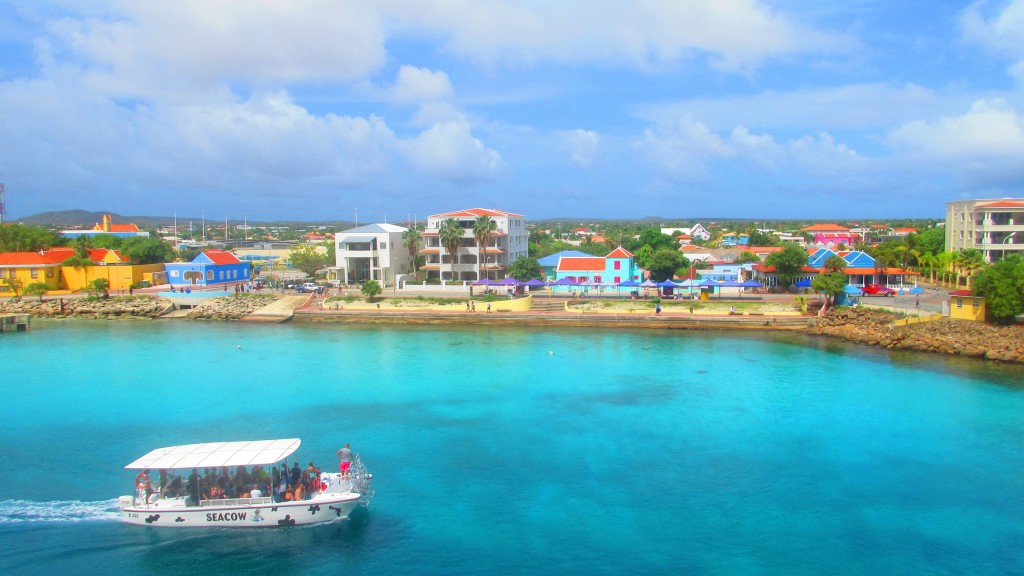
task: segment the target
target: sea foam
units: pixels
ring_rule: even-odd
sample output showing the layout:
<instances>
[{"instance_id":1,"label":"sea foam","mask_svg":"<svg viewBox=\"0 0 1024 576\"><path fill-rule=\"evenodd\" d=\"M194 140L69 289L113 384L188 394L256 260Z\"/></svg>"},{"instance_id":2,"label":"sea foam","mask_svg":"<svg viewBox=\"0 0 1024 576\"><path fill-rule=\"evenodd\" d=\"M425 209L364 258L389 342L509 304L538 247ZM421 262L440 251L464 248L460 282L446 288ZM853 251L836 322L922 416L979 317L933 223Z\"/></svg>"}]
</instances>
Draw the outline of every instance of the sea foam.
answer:
<instances>
[{"instance_id":1,"label":"sea foam","mask_svg":"<svg viewBox=\"0 0 1024 576\"><path fill-rule=\"evenodd\" d=\"M117 498L103 501L87 502L70 500L64 501L39 502L26 500L6 500L0 501L0 523L33 522L90 522L118 520L118 503Z\"/></svg>"}]
</instances>

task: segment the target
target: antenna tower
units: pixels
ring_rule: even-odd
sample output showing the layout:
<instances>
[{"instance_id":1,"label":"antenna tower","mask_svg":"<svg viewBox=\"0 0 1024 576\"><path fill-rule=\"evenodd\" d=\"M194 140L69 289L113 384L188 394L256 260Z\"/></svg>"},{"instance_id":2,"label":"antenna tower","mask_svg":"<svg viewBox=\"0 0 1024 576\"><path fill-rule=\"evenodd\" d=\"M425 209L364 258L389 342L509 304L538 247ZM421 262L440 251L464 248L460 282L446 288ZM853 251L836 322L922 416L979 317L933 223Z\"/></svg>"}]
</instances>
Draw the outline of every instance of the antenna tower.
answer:
<instances>
[{"instance_id":1,"label":"antenna tower","mask_svg":"<svg viewBox=\"0 0 1024 576\"><path fill-rule=\"evenodd\" d=\"M3 183L0 183L0 224L3 224L6 212L5 201L5 187Z\"/></svg>"}]
</instances>

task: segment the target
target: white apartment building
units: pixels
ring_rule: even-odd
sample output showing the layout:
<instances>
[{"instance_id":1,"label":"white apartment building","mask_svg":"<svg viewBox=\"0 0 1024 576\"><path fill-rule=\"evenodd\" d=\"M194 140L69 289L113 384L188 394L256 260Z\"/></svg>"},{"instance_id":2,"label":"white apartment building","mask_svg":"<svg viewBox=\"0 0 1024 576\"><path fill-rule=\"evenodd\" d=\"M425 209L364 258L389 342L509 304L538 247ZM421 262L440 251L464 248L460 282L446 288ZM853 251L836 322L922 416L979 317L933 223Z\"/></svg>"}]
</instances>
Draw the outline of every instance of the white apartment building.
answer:
<instances>
[{"instance_id":1,"label":"white apartment building","mask_svg":"<svg viewBox=\"0 0 1024 576\"><path fill-rule=\"evenodd\" d=\"M473 208L429 216L423 234L423 246L419 253L427 258L423 268L429 278L439 278L449 281L479 281L481 275L498 281L506 276L508 268L515 260L528 254L528 236L523 215L510 213L495 209ZM462 243L453 255L441 243L439 234L442 222L453 217L462 229ZM478 246L473 233L473 227L477 217L488 216L496 223L496 231L488 237L483 246Z\"/></svg>"},{"instance_id":2,"label":"white apartment building","mask_svg":"<svg viewBox=\"0 0 1024 576\"><path fill-rule=\"evenodd\" d=\"M402 235L408 228L385 223L367 225L337 233L335 235L336 268L331 271L337 276L336 280L344 284L360 283L369 280L375 280L386 286L395 284L396 275L413 272L412 259L407 248L403 244Z\"/></svg>"},{"instance_id":3,"label":"white apartment building","mask_svg":"<svg viewBox=\"0 0 1024 576\"><path fill-rule=\"evenodd\" d=\"M1008 199L999 199L955 201L946 203L945 247L947 251L957 251L967 248L982 250L987 261L991 262L1013 254L1024 256L1024 199Z\"/></svg>"}]
</instances>

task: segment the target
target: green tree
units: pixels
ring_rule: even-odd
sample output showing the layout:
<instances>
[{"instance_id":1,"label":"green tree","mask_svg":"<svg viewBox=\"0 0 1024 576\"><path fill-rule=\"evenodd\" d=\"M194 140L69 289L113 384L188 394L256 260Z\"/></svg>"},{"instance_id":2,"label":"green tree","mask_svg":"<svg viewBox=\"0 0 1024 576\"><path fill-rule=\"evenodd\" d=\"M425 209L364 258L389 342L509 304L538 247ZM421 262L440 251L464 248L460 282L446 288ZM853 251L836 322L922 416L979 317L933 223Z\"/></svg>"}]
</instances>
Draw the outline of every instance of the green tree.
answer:
<instances>
[{"instance_id":1,"label":"green tree","mask_svg":"<svg viewBox=\"0 0 1024 576\"><path fill-rule=\"evenodd\" d=\"M779 240L774 234L755 231L749 233L748 242L750 246L775 246L779 245Z\"/></svg>"},{"instance_id":2,"label":"green tree","mask_svg":"<svg viewBox=\"0 0 1024 576\"><path fill-rule=\"evenodd\" d=\"M194 259L203 251L199 248L184 247L177 250L177 260L184 262L190 262L194 260Z\"/></svg>"},{"instance_id":3,"label":"green tree","mask_svg":"<svg viewBox=\"0 0 1024 576\"><path fill-rule=\"evenodd\" d=\"M47 229L37 226L18 224L7 224L0 227L0 252L36 252L56 245L61 239Z\"/></svg>"},{"instance_id":4,"label":"green tree","mask_svg":"<svg viewBox=\"0 0 1024 576\"><path fill-rule=\"evenodd\" d=\"M41 303L42 297L49 291L49 287L46 283L40 282L35 282L27 285L24 289L23 294L27 296L38 296Z\"/></svg>"},{"instance_id":5,"label":"green tree","mask_svg":"<svg viewBox=\"0 0 1024 576\"><path fill-rule=\"evenodd\" d=\"M535 278L540 279L543 274L543 270L536 258L528 257L520 257L511 264L508 271L510 276L518 280L525 281Z\"/></svg>"},{"instance_id":6,"label":"green tree","mask_svg":"<svg viewBox=\"0 0 1024 576\"><path fill-rule=\"evenodd\" d=\"M413 263L413 269L414 275L417 271L416 261L421 239L422 228L418 227L410 227L405 230L402 235L402 241L407 250L410 257Z\"/></svg>"},{"instance_id":7,"label":"green tree","mask_svg":"<svg viewBox=\"0 0 1024 576\"><path fill-rule=\"evenodd\" d=\"M327 259L325 255L320 253L314 245L305 244L297 246L291 250L288 257L288 261L290 265L302 271L308 276L313 276L319 270L325 267L327 263Z\"/></svg>"},{"instance_id":8,"label":"green tree","mask_svg":"<svg viewBox=\"0 0 1024 576\"><path fill-rule=\"evenodd\" d=\"M87 294L93 298L105 297L109 288L109 281L104 278L98 278L88 283L85 288Z\"/></svg>"},{"instance_id":9,"label":"green tree","mask_svg":"<svg viewBox=\"0 0 1024 576\"><path fill-rule=\"evenodd\" d=\"M800 275L804 268L808 263L808 256L804 249L800 246L794 243L785 243L782 251L776 252L769 255L765 261L766 267L775 267L775 272L784 288L788 290L797 276Z\"/></svg>"},{"instance_id":10,"label":"green tree","mask_svg":"<svg viewBox=\"0 0 1024 576\"><path fill-rule=\"evenodd\" d=\"M488 238L497 231L497 222L493 220L490 216L484 215L476 217L472 229L478 250L478 280L483 278L483 267L485 263L487 243Z\"/></svg>"},{"instance_id":11,"label":"green tree","mask_svg":"<svg viewBox=\"0 0 1024 576\"><path fill-rule=\"evenodd\" d=\"M1024 314L1024 260L1018 256L1011 256L995 262L978 273L973 282L972 294L985 298L988 312L993 318L1002 323L1009 323L1017 316Z\"/></svg>"},{"instance_id":12,"label":"green tree","mask_svg":"<svg viewBox=\"0 0 1024 576\"><path fill-rule=\"evenodd\" d=\"M734 261L735 264L758 263L761 261L757 255L750 251L743 251Z\"/></svg>"},{"instance_id":13,"label":"green tree","mask_svg":"<svg viewBox=\"0 0 1024 576\"><path fill-rule=\"evenodd\" d=\"M667 248L678 249L678 242L672 237L663 233L657 228L647 228L641 232L639 238L633 240L630 244L629 251L636 253L642 246L648 246L652 249L652 253L661 248Z\"/></svg>"},{"instance_id":14,"label":"green tree","mask_svg":"<svg viewBox=\"0 0 1024 576\"><path fill-rule=\"evenodd\" d=\"M10 277L2 280L9 290L13 293L14 297L19 297L21 289L23 285L23 281L19 278L15 277Z\"/></svg>"},{"instance_id":15,"label":"green tree","mask_svg":"<svg viewBox=\"0 0 1024 576\"><path fill-rule=\"evenodd\" d=\"M166 242L159 238L149 238L137 237L125 239L121 247L121 252L130 259L132 264L153 264L164 263L173 261L174 255L173 248Z\"/></svg>"},{"instance_id":16,"label":"green tree","mask_svg":"<svg viewBox=\"0 0 1024 576\"><path fill-rule=\"evenodd\" d=\"M373 301L374 298L382 292L382 288L379 282L375 280L368 280L362 284L360 291L367 299L369 301Z\"/></svg>"},{"instance_id":17,"label":"green tree","mask_svg":"<svg viewBox=\"0 0 1024 576\"><path fill-rule=\"evenodd\" d=\"M831 272L826 274L821 274L817 276L812 280L811 285L812 289L824 295L828 306L830 307L834 304L836 296L843 293L847 284L847 276L841 272Z\"/></svg>"},{"instance_id":18,"label":"green tree","mask_svg":"<svg viewBox=\"0 0 1024 576\"><path fill-rule=\"evenodd\" d=\"M673 248L663 247L654 252L646 268L650 273L652 281L659 282L669 279L683 266L685 258L679 251Z\"/></svg>"},{"instance_id":19,"label":"green tree","mask_svg":"<svg viewBox=\"0 0 1024 576\"><path fill-rule=\"evenodd\" d=\"M823 269L828 273L842 272L849 264L841 257L837 255L834 255L827 258L823 263Z\"/></svg>"},{"instance_id":20,"label":"green tree","mask_svg":"<svg viewBox=\"0 0 1024 576\"><path fill-rule=\"evenodd\" d=\"M463 230L458 220L453 217L442 221L438 233L440 242L449 256L451 263L451 281L457 280L456 275L455 268L458 258L458 251L462 242L463 234Z\"/></svg>"},{"instance_id":21,"label":"green tree","mask_svg":"<svg viewBox=\"0 0 1024 576\"><path fill-rule=\"evenodd\" d=\"M650 261L655 251L649 246L641 246L634 254L634 262L642 269L649 270Z\"/></svg>"},{"instance_id":22,"label":"green tree","mask_svg":"<svg viewBox=\"0 0 1024 576\"><path fill-rule=\"evenodd\" d=\"M929 252L935 254L942 253L945 249L945 228L936 226L923 231L917 235L917 240L919 248L922 252Z\"/></svg>"}]
</instances>

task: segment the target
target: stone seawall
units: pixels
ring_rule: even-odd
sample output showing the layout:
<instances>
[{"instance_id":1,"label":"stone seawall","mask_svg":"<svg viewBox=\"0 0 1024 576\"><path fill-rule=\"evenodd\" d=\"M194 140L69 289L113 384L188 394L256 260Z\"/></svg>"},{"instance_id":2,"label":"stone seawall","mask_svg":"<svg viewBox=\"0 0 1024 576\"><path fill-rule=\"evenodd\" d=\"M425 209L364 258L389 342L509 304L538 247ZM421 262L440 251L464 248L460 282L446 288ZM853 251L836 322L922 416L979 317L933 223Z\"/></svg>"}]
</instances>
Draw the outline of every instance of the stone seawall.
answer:
<instances>
[{"instance_id":1,"label":"stone seawall","mask_svg":"<svg viewBox=\"0 0 1024 576\"><path fill-rule=\"evenodd\" d=\"M0 312L9 313L27 313L36 318L85 318L100 319L123 318L156 318L170 309L171 303L165 299L142 295L138 296L114 296L108 299L70 298L45 300L41 302L37 299L23 299L18 302L6 301L0 304Z\"/></svg>"},{"instance_id":2,"label":"stone seawall","mask_svg":"<svg viewBox=\"0 0 1024 576\"><path fill-rule=\"evenodd\" d=\"M850 341L885 347L894 350L911 350L989 359L1007 362L1024 363L1024 326L995 326L971 321L943 319L904 326L891 327L892 318L890 314L864 310L845 309L813 321L807 331L812 334L838 337Z\"/></svg>"},{"instance_id":3,"label":"stone seawall","mask_svg":"<svg viewBox=\"0 0 1024 576\"><path fill-rule=\"evenodd\" d=\"M188 313L187 317L192 319L215 320L236 320L246 316L280 298L271 294L261 294L245 293L215 298L206 303L196 307Z\"/></svg>"}]
</instances>

